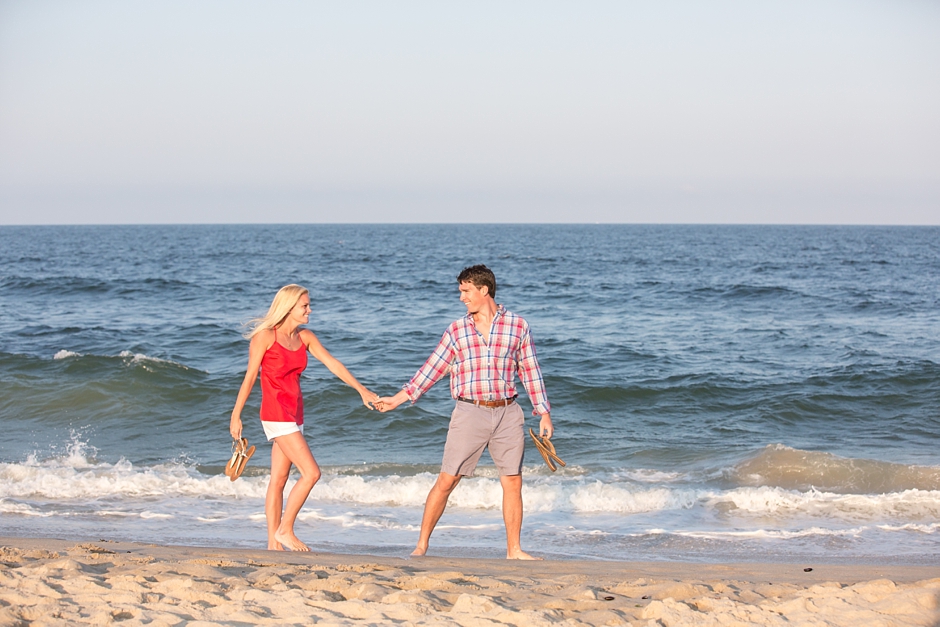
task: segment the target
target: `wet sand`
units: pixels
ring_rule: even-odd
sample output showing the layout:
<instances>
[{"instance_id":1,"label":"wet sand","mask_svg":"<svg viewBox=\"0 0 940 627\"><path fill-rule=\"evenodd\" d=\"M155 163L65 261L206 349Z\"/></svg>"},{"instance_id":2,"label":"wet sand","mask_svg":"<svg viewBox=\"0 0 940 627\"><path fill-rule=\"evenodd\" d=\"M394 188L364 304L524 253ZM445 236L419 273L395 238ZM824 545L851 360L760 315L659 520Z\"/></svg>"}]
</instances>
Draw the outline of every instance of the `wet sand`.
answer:
<instances>
[{"instance_id":1,"label":"wet sand","mask_svg":"<svg viewBox=\"0 0 940 627\"><path fill-rule=\"evenodd\" d=\"M74 625L78 624L165 625L427 625L632 625L645 627L779 625L899 626L940 626L940 567L909 566L746 563L721 565L666 562L551 561L533 562L461 558L398 558L312 553L283 553L258 550L181 547L95 540L86 542L0 537L0 625Z\"/></svg>"}]
</instances>

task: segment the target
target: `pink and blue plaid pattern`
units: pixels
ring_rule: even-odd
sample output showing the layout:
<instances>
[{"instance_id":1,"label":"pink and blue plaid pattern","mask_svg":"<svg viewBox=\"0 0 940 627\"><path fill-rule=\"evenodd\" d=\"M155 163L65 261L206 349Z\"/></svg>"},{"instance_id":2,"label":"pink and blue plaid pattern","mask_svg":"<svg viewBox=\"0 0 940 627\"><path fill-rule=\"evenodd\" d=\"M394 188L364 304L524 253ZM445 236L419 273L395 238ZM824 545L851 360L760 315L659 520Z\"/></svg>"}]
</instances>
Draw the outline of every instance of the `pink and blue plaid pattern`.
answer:
<instances>
[{"instance_id":1,"label":"pink and blue plaid pattern","mask_svg":"<svg viewBox=\"0 0 940 627\"><path fill-rule=\"evenodd\" d=\"M451 324L426 362L403 388L413 403L447 373L451 374L451 393L453 397L474 400L499 400L516 396L515 377L517 373L534 407L533 415L550 414L550 405L547 398L541 373L527 323L523 318L506 310L500 305L492 324L488 345L477 330L470 314Z\"/></svg>"}]
</instances>

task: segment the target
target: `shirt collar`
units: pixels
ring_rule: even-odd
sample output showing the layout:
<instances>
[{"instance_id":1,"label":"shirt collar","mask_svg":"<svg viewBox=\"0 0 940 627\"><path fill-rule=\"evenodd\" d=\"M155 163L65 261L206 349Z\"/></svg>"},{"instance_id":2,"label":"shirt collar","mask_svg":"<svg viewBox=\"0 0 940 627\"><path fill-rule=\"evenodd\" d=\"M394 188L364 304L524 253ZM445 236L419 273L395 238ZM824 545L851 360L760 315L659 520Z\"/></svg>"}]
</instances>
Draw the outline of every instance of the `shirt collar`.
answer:
<instances>
[{"instance_id":1,"label":"shirt collar","mask_svg":"<svg viewBox=\"0 0 940 627\"><path fill-rule=\"evenodd\" d=\"M505 310L504 306L501 304L497 304L497 311L495 315L493 320L496 320L504 314ZM466 320L471 323L473 322L472 314L469 311L465 316Z\"/></svg>"}]
</instances>

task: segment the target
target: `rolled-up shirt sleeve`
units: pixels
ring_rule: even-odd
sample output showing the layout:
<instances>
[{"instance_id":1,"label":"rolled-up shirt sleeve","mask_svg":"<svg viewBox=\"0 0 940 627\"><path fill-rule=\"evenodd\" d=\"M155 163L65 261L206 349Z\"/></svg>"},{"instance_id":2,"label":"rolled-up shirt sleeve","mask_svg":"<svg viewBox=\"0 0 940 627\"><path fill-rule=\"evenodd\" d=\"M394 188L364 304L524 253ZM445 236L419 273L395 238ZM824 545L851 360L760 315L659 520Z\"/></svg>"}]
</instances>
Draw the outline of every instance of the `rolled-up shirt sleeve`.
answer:
<instances>
[{"instance_id":1,"label":"rolled-up shirt sleeve","mask_svg":"<svg viewBox=\"0 0 940 627\"><path fill-rule=\"evenodd\" d=\"M551 409L547 396L539 364L537 360L535 348L530 336L527 324L521 338L519 350L517 354L517 371L520 379L533 405L533 415L540 415L549 414Z\"/></svg>"},{"instance_id":2,"label":"rolled-up shirt sleeve","mask_svg":"<svg viewBox=\"0 0 940 627\"><path fill-rule=\"evenodd\" d=\"M413 404L449 371L456 356L456 345L450 328L443 335L437 346L423 365L416 373L407 384L402 387Z\"/></svg>"}]
</instances>

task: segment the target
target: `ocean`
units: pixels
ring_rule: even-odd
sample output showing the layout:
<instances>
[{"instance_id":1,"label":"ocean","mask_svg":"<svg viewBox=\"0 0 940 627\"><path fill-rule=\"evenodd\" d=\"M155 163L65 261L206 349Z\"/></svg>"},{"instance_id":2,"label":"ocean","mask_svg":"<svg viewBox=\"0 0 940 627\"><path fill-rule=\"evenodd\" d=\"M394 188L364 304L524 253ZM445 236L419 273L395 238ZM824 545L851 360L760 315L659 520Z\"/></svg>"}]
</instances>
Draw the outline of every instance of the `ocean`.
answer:
<instances>
[{"instance_id":1,"label":"ocean","mask_svg":"<svg viewBox=\"0 0 940 627\"><path fill-rule=\"evenodd\" d=\"M529 320L553 410L556 448L568 466L552 474L529 442L525 460L523 549L553 559L940 564L940 227L561 225L0 226L0 535L106 539L204 546L264 547L263 503L270 450L258 422L259 386L244 411L247 437L259 447L242 478L232 483L222 473L230 454L229 418L248 358L243 322L265 311L278 287L290 282L310 287L313 310L308 327L362 382L380 394L394 394L420 367L449 323L465 313L454 278L467 264L486 263L498 276L497 301ZM414 546L425 497L436 476L453 401L443 380L415 405L384 414L364 409L357 395L312 358L303 379L307 440L324 473L298 519L297 534L315 550L406 556ZM498 477L487 454L476 474L460 483L431 542L432 555L499 557L505 554Z\"/></svg>"}]
</instances>

